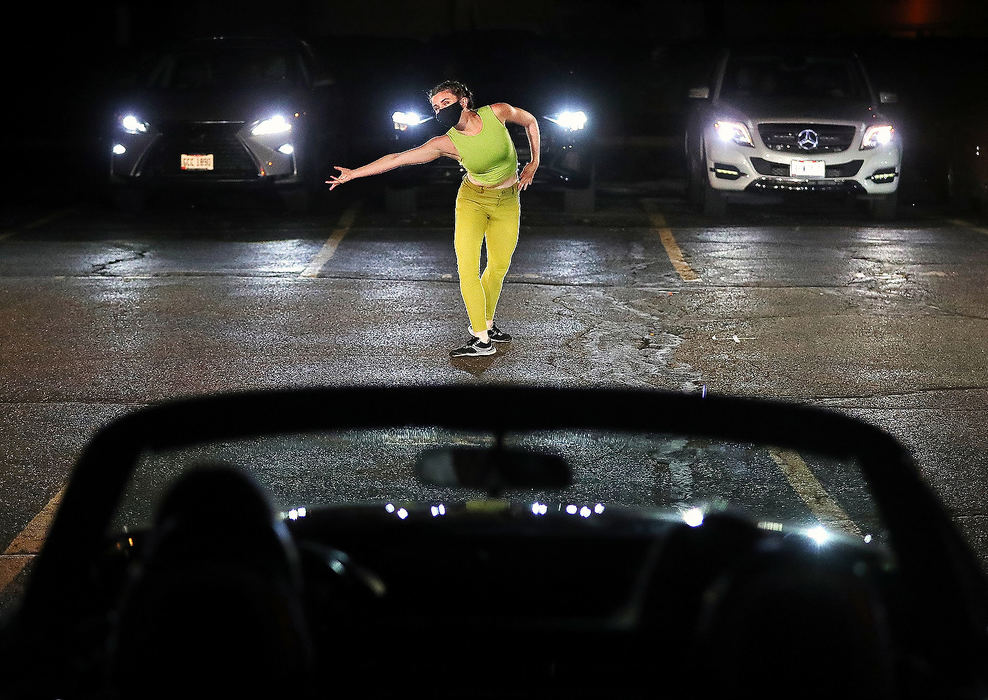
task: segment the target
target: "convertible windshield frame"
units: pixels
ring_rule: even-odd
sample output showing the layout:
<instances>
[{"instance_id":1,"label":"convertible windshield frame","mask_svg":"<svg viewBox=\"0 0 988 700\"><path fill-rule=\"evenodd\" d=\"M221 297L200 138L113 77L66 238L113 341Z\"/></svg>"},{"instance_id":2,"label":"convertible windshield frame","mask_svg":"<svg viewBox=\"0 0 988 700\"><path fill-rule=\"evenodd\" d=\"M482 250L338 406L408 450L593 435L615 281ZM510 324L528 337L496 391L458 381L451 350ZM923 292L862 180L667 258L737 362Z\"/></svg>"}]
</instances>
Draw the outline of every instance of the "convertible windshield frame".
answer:
<instances>
[{"instance_id":1,"label":"convertible windshield frame","mask_svg":"<svg viewBox=\"0 0 988 700\"><path fill-rule=\"evenodd\" d=\"M917 595L931 602L927 624L945 635L965 635L973 655L981 654L988 612L980 566L933 492L925 486L907 451L895 438L876 427L844 415L811 406L761 400L632 389L590 389L505 386L448 386L440 387L365 387L245 392L175 400L137 410L100 429L81 454L36 565L21 607L21 620L50 619L83 607L85 602L65 593L64 580L88 581L106 543L105 535L124 489L143 452L219 440L305 431L431 425L449 429L494 431L498 437L509 431L587 428L639 432L680 432L697 436L809 450L825 456L855 458L889 533L889 547L898 562L900 573ZM478 401L481 405L510 406L511 410L488 412L463 411L461 406Z\"/></svg>"}]
</instances>

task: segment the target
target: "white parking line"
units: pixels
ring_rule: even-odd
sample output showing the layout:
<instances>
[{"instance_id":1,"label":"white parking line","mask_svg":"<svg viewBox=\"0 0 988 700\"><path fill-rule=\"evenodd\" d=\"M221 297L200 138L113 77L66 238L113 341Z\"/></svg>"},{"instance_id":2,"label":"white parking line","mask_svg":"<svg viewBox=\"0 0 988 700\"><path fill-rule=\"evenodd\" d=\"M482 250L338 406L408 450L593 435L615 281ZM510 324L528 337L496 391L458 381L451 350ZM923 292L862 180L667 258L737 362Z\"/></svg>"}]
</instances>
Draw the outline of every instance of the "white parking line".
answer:
<instances>
[{"instance_id":1,"label":"white parking line","mask_svg":"<svg viewBox=\"0 0 988 700\"><path fill-rule=\"evenodd\" d=\"M353 224L361 203L358 201L343 213L337 226L319 252L299 276L303 278L316 278L324 266L334 255L338 246Z\"/></svg>"},{"instance_id":2,"label":"white parking line","mask_svg":"<svg viewBox=\"0 0 988 700\"><path fill-rule=\"evenodd\" d=\"M0 592L1 594L24 568L40 551L65 490L64 485L40 512L33 518L11 542L0 557Z\"/></svg>"},{"instance_id":3,"label":"white parking line","mask_svg":"<svg viewBox=\"0 0 988 700\"><path fill-rule=\"evenodd\" d=\"M814 515L821 523L840 529L848 534L860 536L862 531L828 493L799 454L793 450L769 448L769 455L786 477L792 487Z\"/></svg>"},{"instance_id":4,"label":"white parking line","mask_svg":"<svg viewBox=\"0 0 988 700\"><path fill-rule=\"evenodd\" d=\"M683 281L695 282L701 281L699 276L686 261L676 240L664 217L650 201L642 200L642 204L649 216L653 227L658 233L661 241L674 268Z\"/></svg>"}]
</instances>

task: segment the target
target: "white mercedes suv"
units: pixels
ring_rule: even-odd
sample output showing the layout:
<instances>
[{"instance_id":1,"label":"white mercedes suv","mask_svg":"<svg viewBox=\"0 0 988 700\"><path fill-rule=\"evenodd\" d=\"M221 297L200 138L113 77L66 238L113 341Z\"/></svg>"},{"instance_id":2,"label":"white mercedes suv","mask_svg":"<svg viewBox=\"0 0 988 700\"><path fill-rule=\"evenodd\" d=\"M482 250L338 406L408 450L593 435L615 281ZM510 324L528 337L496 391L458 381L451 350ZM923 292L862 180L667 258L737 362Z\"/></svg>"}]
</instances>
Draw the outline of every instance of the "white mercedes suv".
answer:
<instances>
[{"instance_id":1,"label":"white mercedes suv","mask_svg":"<svg viewBox=\"0 0 988 700\"><path fill-rule=\"evenodd\" d=\"M881 112L881 105L897 101L893 93L876 94L857 55L843 51L795 51L765 47L726 50L716 63L710 84L690 89L691 107L685 141L689 199L708 215L723 215L728 201L768 193L840 193L866 200L874 218L891 219L896 213L902 150L893 122Z\"/></svg>"}]
</instances>

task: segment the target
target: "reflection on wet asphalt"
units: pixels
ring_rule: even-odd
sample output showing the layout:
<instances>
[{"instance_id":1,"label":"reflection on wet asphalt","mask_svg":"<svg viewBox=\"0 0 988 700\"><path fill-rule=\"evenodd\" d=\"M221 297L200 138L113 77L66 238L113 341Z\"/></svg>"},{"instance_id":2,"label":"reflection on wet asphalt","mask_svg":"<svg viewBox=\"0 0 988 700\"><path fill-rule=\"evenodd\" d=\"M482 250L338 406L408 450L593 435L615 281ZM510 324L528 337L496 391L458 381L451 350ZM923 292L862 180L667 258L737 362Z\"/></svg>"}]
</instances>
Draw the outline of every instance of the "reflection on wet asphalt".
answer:
<instances>
[{"instance_id":1,"label":"reflection on wet asphalt","mask_svg":"<svg viewBox=\"0 0 988 700\"><path fill-rule=\"evenodd\" d=\"M85 440L97 427L141 404L203 392L318 385L523 383L541 386L625 386L776 398L820 405L873 422L902 440L980 557L988 564L988 514L984 509L988 469L984 406L988 404L988 241L983 222L960 222L933 206L908 207L900 222L877 224L852 205L737 206L718 222L694 214L668 182L602 187L594 213L566 213L560 193L531 190L523 195L521 236L497 311L498 324L515 339L489 358L451 361L447 352L464 341L466 326L452 245L453 189L423 189L416 212L389 212L380 193L370 187L325 200L309 215L287 217L260 201L164 202L139 215L114 212L94 203L53 211L12 206L0 242L0 435L7 449L0 455L0 529L5 547L59 490ZM800 519L811 513L767 453L732 465L729 456L698 463L651 455L634 468L600 445L567 497L635 502L639 498L679 505L706 498L738 499ZM280 484L305 483L316 494L337 497L325 484L354 485L343 495L415 493L408 469L368 471L346 462L325 478L302 482L305 461L272 460L269 468ZM849 473L805 458L824 492L863 529L871 526L863 490ZM300 277L327 244L345 212L359 203L359 212L315 278ZM698 281L686 281L677 273L652 216L657 211ZM372 489L356 489L357 477L366 477ZM10 599L23 577L0 600Z\"/></svg>"}]
</instances>

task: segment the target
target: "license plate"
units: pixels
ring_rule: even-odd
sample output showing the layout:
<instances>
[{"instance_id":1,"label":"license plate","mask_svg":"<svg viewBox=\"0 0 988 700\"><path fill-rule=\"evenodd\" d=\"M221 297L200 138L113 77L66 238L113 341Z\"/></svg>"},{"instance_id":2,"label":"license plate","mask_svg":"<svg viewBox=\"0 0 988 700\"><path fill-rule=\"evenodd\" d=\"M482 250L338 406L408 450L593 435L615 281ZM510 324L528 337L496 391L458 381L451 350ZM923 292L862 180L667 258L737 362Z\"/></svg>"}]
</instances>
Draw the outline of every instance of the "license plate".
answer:
<instances>
[{"instance_id":1,"label":"license plate","mask_svg":"<svg viewBox=\"0 0 988 700\"><path fill-rule=\"evenodd\" d=\"M825 177L825 162L821 160L792 160L790 166L790 176L795 177Z\"/></svg>"},{"instance_id":2,"label":"license plate","mask_svg":"<svg viewBox=\"0 0 988 700\"><path fill-rule=\"evenodd\" d=\"M181 170L214 170L214 154L181 154Z\"/></svg>"}]
</instances>

